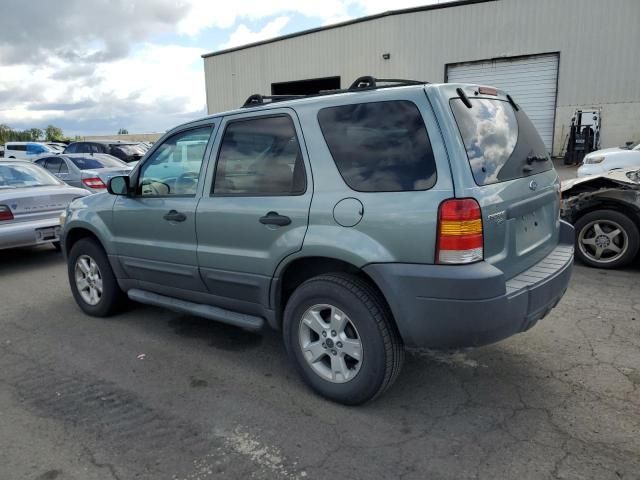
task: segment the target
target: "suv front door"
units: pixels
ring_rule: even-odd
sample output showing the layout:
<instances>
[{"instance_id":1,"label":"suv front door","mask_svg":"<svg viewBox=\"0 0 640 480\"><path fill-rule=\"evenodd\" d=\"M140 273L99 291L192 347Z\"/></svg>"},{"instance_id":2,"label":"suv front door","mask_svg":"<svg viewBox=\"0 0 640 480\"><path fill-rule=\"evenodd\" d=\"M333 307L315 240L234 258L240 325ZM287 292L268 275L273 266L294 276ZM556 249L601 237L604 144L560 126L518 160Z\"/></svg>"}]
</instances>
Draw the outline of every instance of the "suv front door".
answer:
<instances>
[{"instance_id":1,"label":"suv front door","mask_svg":"<svg viewBox=\"0 0 640 480\"><path fill-rule=\"evenodd\" d=\"M243 114L226 117L221 125L213 151L215 161L210 161L206 184L208 188L198 206L197 213L198 259L203 280L219 306L248 313L259 313L261 306L267 306L270 282L278 264L285 257L301 249L308 223L308 216L312 195L312 184L303 139L296 115L291 109L276 109L262 115Z\"/></svg>"},{"instance_id":2,"label":"suv front door","mask_svg":"<svg viewBox=\"0 0 640 480\"><path fill-rule=\"evenodd\" d=\"M202 186L201 171L205 172L204 159L214 126L210 123L201 125L171 135L159 145L140 167L132 180L136 185L136 192L130 196L119 196L114 203L113 217L116 251L122 266L129 278L138 280L141 288L180 297L180 291L206 291L198 273L196 246L195 212ZM182 148L186 142L191 148ZM171 163L171 168L164 167Z\"/></svg>"}]
</instances>

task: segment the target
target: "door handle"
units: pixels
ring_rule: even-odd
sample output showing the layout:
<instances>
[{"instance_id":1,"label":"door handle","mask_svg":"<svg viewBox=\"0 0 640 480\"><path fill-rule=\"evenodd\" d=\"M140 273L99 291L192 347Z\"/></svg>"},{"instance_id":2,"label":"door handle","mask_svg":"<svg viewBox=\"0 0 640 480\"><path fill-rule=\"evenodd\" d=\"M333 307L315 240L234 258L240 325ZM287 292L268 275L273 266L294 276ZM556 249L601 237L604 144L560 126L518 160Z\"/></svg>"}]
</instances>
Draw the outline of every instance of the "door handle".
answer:
<instances>
[{"instance_id":1,"label":"door handle","mask_svg":"<svg viewBox=\"0 0 640 480\"><path fill-rule=\"evenodd\" d=\"M186 220L187 216L184 214L175 210L172 210L163 216L163 218L168 221L178 222L182 222Z\"/></svg>"},{"instance_id":2,"label":"door handle","mask_svg":"<svg viewBox=\"0 0 640 480\"><path fill-rule=\"evenodd\" d=\"M286 216L280 215L276 212L272 211L267 213L267 215L263 216L259 219L260 223L267 225L285 226L291 224L291 218Z\"/></svg>"}]
</instances>

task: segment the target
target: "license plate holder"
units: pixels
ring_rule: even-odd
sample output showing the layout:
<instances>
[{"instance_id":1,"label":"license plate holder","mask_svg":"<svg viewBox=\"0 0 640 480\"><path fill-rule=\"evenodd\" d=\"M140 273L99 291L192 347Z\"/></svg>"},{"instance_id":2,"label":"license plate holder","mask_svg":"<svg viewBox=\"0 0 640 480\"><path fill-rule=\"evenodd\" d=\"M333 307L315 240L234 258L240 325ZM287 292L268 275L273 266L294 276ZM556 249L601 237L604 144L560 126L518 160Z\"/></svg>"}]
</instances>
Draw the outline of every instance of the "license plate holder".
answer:
<instances>
[{"instance_id":1,"label":"license plate holder","mask_svg":"<svg viewBox=\"0 0 640 480\"><path fill-rule=\"evenodd\" d=\"M61 226L55 226L51 227L40 228L35 230L36 240L39 243L52 242L56 242L60 240L60 232Z\"/></svg>"}]
</instances>

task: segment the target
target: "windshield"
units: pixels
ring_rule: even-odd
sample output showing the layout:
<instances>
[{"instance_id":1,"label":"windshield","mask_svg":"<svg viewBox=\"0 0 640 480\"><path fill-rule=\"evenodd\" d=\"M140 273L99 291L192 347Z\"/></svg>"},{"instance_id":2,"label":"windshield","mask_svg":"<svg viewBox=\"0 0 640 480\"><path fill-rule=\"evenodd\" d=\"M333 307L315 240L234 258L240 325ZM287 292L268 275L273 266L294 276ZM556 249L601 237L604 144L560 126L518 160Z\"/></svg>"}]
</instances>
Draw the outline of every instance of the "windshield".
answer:
<instances>
[{"instance_id":1,"label":"windshield","mask_svg":"<svg viewBox=\"0 0 640 480\"><path fill-rule=\"evenodd\" d=\"M34 165L26 164L22 165L14 164L0 164L0 189L47 186L62 185L61 181L43 169Z\"/></svg>"},{"instance_id":2,"label":"windshield","mask_svg":"<svg viewBox=\"0 0 640 480\"><path fill-rule=\"evenodd\" d=\"M460 131L475 181L479 185L487 185L533 175L552 169L552 164L545 146L533 124L520 108L517 112L508 102L495 99L470 98L472 108L468 108L460 98L450 100L451 108Z\"/></svg>"},{"instance_id":3,"label":"windshield","mask_svg":"<svg viewBox=\"0 0 640 480\"><path fill-rule=\"evenodd\" d=\"M117 145L114 145L113 148L119 149L127 155L144 155L145 152L139 147L137 145L131 144L121 144Z\"/></svg>"},{"instance_id":4,"label":"windshield","mask_svg":"<svg viewBox=\"0 0 640 480\"><path fill-rule=\"evenodd\" d=\"M118 167L123 168L127 167L127 164L113 157L104 156L102 157L70 157L70 160L81 170L87 170L107 168Z\"/></svg>"},{"instance_id":5,"label":"windshield","mask_svg":"<svg viewBox=\"0 0 640 480\"><path fill-rule=\"evenodd\" d=\"M637 144L631 149L635 151L640 151L640 143Z\"/></svg>"}]
</instances>

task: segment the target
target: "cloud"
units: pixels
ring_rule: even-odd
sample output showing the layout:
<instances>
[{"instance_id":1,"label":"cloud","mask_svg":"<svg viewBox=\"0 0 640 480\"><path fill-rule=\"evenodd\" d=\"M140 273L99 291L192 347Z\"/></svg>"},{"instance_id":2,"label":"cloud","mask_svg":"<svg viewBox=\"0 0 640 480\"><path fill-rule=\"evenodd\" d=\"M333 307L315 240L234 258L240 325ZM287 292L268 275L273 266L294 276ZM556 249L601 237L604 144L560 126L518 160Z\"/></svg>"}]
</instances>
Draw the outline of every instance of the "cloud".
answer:
<instances>
[{"instance_id":1,"label":"cloud","mask_svg":"<svg viewBox=\"0 0 640 480\"><path fill-rule=\"evenodd\" d=\"M389 4L380 0L270 0L235 0L231 2L214 2L210 0L65 0L29 2L22 0L2 0L0 19L0 122L19 128L41 127L53 123L63 127L67 134L110 133L124 127L133 132L163 131L179 123L204 114L205 92L201 54L214 50L260 41L294 31L294 19L306 18L305 23L321 25L388 10ZM412 6L428 1L396 0L392 8Z\"/></svg>"},{"instance_id":2,"label":"cloud","mask_svg":"<svg viewBox=\"0 0 640 480\"><path fill-rule=\"evenodd\" d=\"M272 38L279 36L290 20L290 17L283 16L275 19L267 23L263 28L256 32L252 31L244 24L240 24L230 36L228 42L223 44L218 48L223 49L231 48L240 45L244 45Z\"/></svg>"}]
</instances>

